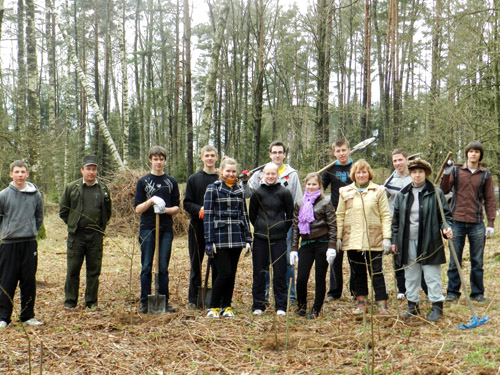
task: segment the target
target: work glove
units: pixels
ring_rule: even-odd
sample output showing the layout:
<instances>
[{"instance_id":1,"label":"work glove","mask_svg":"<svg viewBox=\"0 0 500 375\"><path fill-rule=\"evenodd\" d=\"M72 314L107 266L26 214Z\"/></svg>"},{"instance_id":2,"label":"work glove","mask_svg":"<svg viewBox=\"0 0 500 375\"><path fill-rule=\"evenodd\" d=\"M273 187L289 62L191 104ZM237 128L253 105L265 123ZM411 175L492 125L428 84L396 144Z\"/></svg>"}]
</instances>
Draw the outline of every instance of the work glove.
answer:
<instances>
[{"instance_id":1,"label":"work glove","mask_svg":"<svg viewBox=\"0 0 500 375\"><path fill-rule=\"evenodd\" d=\"M443 174L446 175L450 175L452 173L454 162L451 160L450 159L447 163L447 165L444 169Z\"/></svg>"},{"instance_id":2,"label":"work glove","mask_svg":"<svg viewBox=\"0 0 500 375\"><path fill-rule=\"evenodd\" d=\"M252 252L252 248L250 243L246 243L245 250L246 250L244 255L245 257L249 256Z\"/></svg>"},{"instance_id":3,"label":"work glove","mask_svg":"<svg viewBox=\"0 0 500 375\"><path fill-rule=\"evenodd\" d=\"M342 241L341 239L337 239L336 244L338 252L339 251L342 249Z\"/></svg>"},{"instance_id":4,"label":"work glove","mask_svg":"<svg viewBox=\"0 0 500 375\"><path fill-rule=\"evenodd\" d=\"M494 228L492 227L487 227L485 231L485 237L488 238L492 238L494 234Z\"/></svg>"},{"instance_id":5,"label":"work glove","mask_svg":"<svg viewBox=\"0 0 500 375\"><path fill-rule=\"evenodd\" d=\"M294 266L293 265L297 264L299 259L298 256L298 252L296 251L291 251L290 254L290 265Z\"/></svg>"},{"instance_id":6,"label":"work glove","mask_svg":"<svg viewBox=\"0 0 500 375\"><path fill-rule=\"evenodd\" d=\"M205 246L205 252L209 258L213 258L216 253L216 247L215 243L210 243Z\"/></svg>"},{"instance_id":7,"label":"work glove","mask_svg":"<svg viewBox=\"0 0 500 375\"><path fill-rule=\"evenodd\" d=\"M390 239L383 239L382 246L383 251L385 255L389 255L392 254L392 250L391 241Z\"/></svg>"},{"instance_id":8,"label":"work glove","mask_svg":"<svg viewBox=\"0 0 500 375\"><path fill-rule=\"evenodd\" d=\"M244 183L248 181L251 176L250 174L250 170L246 169L247 170L242 171L239 177L240 181L244 182Z\"/></svg>"},{"instance_id":9,"label":"work glove","mask_svg":"<svg viewBox=\"0 0 500 375\"><path fill-rule=\"evenodd\" d=\"M160 214L161 214L165 213L166 207L165 201L160 197L158 196L154 196L150 199L152 199L154 206L154 212Z\"/></svg>"},{"instance_id":10,"label":"work glove","mask_svg":"<svg viewBox=\"0 0 500 375\"><path fill-rule=\"evenodd\" d=\"M336 250L333 248L328 248L327 252L326 253L326 259L328 263L330 266L333 265L335 258L337 254Z\"/></svg>"},{"instance_id":11,"label":"work glove","mask_svg":"<svg viewBox=\"0 0 500 375\"><path fill-rule=\"evenodd\" d=\"M199 219L203 219L204 217L204 208L203 205L199 211L199 216L198 214Z\"/></svg>"}]
</instances>

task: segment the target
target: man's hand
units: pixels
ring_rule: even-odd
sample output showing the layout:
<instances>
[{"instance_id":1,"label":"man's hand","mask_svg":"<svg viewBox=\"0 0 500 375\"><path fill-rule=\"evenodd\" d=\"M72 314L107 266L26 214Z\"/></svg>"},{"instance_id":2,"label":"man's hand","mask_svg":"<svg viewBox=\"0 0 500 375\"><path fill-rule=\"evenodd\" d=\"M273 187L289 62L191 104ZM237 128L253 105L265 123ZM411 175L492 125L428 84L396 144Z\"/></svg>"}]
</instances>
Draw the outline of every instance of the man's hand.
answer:
<instances>
[{"instance_id":1,"label":"man's hand","mask_svg":"<svg viewBox=\"0 0 500 375\"><path fill-rule=\"evenodd\" d=\"M296 251L291 251L290 254L290 265L294 266L293 265L297 264L299 259L298 256L298 252Z\"/></svg>"},{"instance_id":2,"label":"man's hand","mask_svg":"<svg viewBox=\"0 0 500 375\"><path fill-rule=\"evenodd\" d=\"M443 230L443 234L447 239L451 239L453 236L452 229L450 228Z\"/></svg>"},{"instance_id":3,"label":"man's hand","mask_svg":"<svg viewBox=\"0 0 500 375\"><path fill-rule=\"evenodd\" d=\"M154 207L154 212L160 214L164 214L166 210L166 206L165 202L161 197L157 196L153 196L151 199L153 203Z\"/></svg>"},{"instance_id":4,"label":"man's hand","mask_svg":"<svg viewBox=\"0 0 500 375\"><path fill-rule=\"evenodd\" d=\"M485 231L485 237L488 238L488 239L493 237L494 233L494 228L492 227L487 227Z\"/></svg>"},{"instance_id":5,"label":"man's hand","mask_svg":"<svg viewBox=\"0 0 500 375\"><path fill-rule=\"evenodd\" d=\"M451 160L450 159L447 163L447 166L444 168L443 173L445 175L450 175L452 173L454 162Z\"/></svg>"},{"instance_id":6,"label":"man's hand","mask_svg":"<svg viewBox=\"0 0 500 375\"><path fill-rule=\"evenodd\" d=\"M247 169L247 170L242 171L239 177L240 181L244 182L244 183L248 181L251 176L250 175L250 170Z\"/></svg>"}]
</instances>

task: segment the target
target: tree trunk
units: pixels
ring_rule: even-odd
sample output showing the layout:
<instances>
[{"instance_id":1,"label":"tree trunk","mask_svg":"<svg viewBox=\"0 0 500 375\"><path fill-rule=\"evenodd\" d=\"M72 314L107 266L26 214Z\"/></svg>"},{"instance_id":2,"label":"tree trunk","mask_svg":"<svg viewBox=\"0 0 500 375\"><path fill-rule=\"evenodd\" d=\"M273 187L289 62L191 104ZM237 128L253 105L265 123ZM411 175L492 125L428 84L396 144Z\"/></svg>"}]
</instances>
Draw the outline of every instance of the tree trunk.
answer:
<instances>
[{"instance_id":1,"label":"tree trunk","mask_svg":"<svg viewBox=\"0 0 500 375\"><path fill-rule=\"evenodd\" d=\"M263 102L263 86L265 70L264 63L264 7L263 0L256 0L257 30L258 30L257 39L258 43L257 50L257 62L256 66L253 102L254 132L254 156L253 154L254 167L259 166L260 141L261 137Z\"/></svg>"},{"instance_id":2,"label":"tree trunk","mask_svg":"<svg viewBox=\"0 0 500 375\"><path fill-rule=\"evenodd\" d=\"M185 50L184 73L185 81L184 104L186 108L186 114L187 154L187 171L188 175L192 175L194 171L193 148L193 121L191 85L191 21L189 11L189 0L184 0L184 46Z\"/></svg>"},{"instance_id":3,"label":"tree trunk","mask_svg":"<svg viewBox=\"0 0 500 375\"><path fill-rule=\"evenodd\" d=\"M371 49L371 28L370 5L370 0L365 0L365 11L364 34L363 63L363 93L362 97L363 107L363 112L361 118L361 140L369 138L370 134L370 117L371 95L371 73L370 75L371 65L370 55Z\"/></svg>"},{"instance_id":4,"label":"tree trunk","mask_svg":"<svg viewBox=\"0 0 500 375\"><path fill-rule=\"evenodd\" d=\"M126 168L128 166L129 152L129 111L128 88L128 69L127 62L126 39L126 32L125 27L126 23L125 12L125 0L120 1L121 7L121 22L118 22L118 35L120 46L120 56L122 72L122 125L123 163Z\"/></svg>"},{"instance_id":5,"label":"tree trunk","mask_svg":"<svg viewBox=\"0 0 500 375\"><path fill-rule=\"evenodd\" d=\"M24 0L18 0L17 27L17 60L18 64L17 75L16 99L15 114L16 120L14 129L19 138L22 139L25 132L26 120L26 73L25 50L24 15L25 12L24 7ZM19 142L15 142L16 147Z\"/></svg>"}]
</instances>

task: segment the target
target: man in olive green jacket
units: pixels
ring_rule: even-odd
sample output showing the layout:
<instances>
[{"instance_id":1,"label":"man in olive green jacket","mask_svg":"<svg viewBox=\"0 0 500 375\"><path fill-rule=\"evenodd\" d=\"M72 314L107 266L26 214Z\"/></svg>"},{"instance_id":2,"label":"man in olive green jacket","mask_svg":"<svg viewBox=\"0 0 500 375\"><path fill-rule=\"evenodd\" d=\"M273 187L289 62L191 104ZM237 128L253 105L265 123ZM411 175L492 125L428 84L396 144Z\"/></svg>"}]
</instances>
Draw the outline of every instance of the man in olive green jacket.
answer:
<instances>
[{"instance_id":1,"label":"man in olive green jacket","mask_svg":"<svg viewBox=\"0 0 500 375\"><path fill-rule=\"evenodd\" d=\"M65 308L71 309L77 307L80 271L85 258L86 264L86 275L85 306L89 308L97 307L99 279L102 264L104 231L111 215L111 199L108 187L101 181L97 179L97 156L84 156L81 171L83 178L72 182L66 186L60 202L59 216L68 225L67 252L67 271L65 287Z\"/></svg>"}]
</instances>

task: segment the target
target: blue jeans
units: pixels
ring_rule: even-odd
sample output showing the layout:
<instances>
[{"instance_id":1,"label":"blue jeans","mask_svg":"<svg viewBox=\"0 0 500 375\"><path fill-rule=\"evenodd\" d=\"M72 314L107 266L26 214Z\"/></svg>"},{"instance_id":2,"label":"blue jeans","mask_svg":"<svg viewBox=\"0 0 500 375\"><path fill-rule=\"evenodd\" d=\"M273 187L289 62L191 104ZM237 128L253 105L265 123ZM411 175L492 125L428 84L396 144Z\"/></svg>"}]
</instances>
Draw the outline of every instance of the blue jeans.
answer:
<instances>
[{"instance_id":1,"label":"blue jeans","mask_svg":"<svg viewBox=\"0 0 500 375\"><path fill-rule=\"evenodd\" d=\"M470 296L474 297L478 295L484 295L483 272L483 260L485 240L485 229L483 223L468 223L459 221L455 221L452 228L453 232L453 242L459 263L462 265L462 258L466 235L468 236L470 249L471 271L470 277L471 291ZM450 257L450 262L448 272L448 282L447 293L450 294L460 295L461 280L453 257Z\"/></svg>"},{"instance_id":2,"label":"blue jeans","mask_svg":"<svg viewBox=\"0 0 500 375\"><path fill-rule=\"evenodd\" d=\"M154 230L140 230L139 235L139 241L141 248L141 262L142 268L140 276L141 288L141 295L140 297L141 303L147 303L148 295L151 295L152 270L155 247L155 234ZM173 238L173 232L160 232L159 245L159 287L158 294L165 295L167 304L169 299L168 286L169 282L168 277L168 268L171 254L171 250Z\"/></svg>"}]
</instances>

